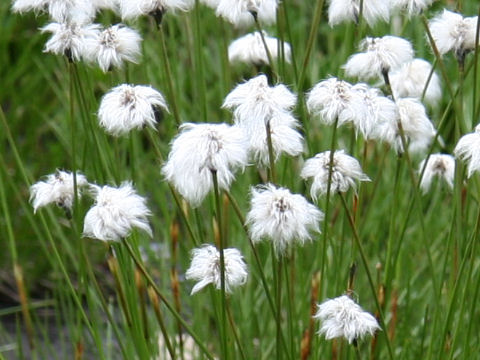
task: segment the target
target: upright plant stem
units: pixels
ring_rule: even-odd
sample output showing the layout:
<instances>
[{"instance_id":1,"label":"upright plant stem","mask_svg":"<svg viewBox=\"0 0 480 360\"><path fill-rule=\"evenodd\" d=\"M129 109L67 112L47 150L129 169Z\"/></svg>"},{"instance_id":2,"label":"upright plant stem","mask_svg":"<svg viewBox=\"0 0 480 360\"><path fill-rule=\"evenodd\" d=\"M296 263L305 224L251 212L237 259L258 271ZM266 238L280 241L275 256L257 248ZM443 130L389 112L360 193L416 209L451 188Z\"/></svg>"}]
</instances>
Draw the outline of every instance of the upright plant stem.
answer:
<instances>
[{"instance_id":1,"label":"upright plant stem","mask_svg":"<svg viewBox=\"0 0 480 360\"><path fill-rule=\"evenodd\" d=\"M333 125L333 130L330 148L329 170L328 174L327 191L326 195L324 224L323 235L321 258L320 267L320 271L322 279L321 286L321 290L326 282L322 280L325 279L326 259L327 247L328 235L330 203L331 191L331 186L333 169L335 150L336 138L337 134L338 118L337 116Z\"/></svg>"},{"instance_id":2,"label":"upright plant stem","mask_svg":"<svg viewBox=\"0 0 480 360\"><path fill-rule=\"evenodd\" d=\"M280 80L279 75L276 71L275 63L273 62L273 58L266 42L263 30L259 22L258 18L256 14L253 15L254 19L256 28L259 33L266 53L271 71L273 76L275 77L274 81L277 82Z\"/></svg>"},{"instance_id":3,"label":"upright plant stem","mask_svg":"<svg viewBox=\"0 0 480 360\"><path fill-rule=\"evenodd\" d=\"M272 141L272 133L270 125L270 121L269 119L266 123L266 135L268 150L269 159L270 173L270 182L275 183L276 181L275 161L274 152Z\"/></svg>"},{"instance_id":4,"label":"upright plant stem","mask_svg":"<svg viewBox=\"0 0 480 360\"><path fill-rule=\"evenodd\" d=\"M362 262L364 266L373 297L374 298L379 316L379 320L387 347L388 351L389 358L393 360L393 352L391 346L390 341L384 319L383 311L379 302L375 285L373 278L369 269L369 265L362 245L359 238L354 221L352 217L349 209L344 197L342 193L339 193L342 203L352 230L353 236L361 257Z\"/></svg>"},{"instance_id":5,"label":"upright plant stem","mask_svg":"<svg viewBox=\"0 0 480 360\"><path fill-rule=\"evenodd\" d=\"M224 247L223 228L222 217L221 198L219 190L217 174L217 170L211 170L213 182L215 198L216 208L216 216L219 234L219 242L220 264L220 271L221 293L221 327L222 339L221 337L223 358L227 360L229 358L228 353L227 329L226 325L227 323L227 319L225 285L225 270Z\"/></svg>"}]
</instances>

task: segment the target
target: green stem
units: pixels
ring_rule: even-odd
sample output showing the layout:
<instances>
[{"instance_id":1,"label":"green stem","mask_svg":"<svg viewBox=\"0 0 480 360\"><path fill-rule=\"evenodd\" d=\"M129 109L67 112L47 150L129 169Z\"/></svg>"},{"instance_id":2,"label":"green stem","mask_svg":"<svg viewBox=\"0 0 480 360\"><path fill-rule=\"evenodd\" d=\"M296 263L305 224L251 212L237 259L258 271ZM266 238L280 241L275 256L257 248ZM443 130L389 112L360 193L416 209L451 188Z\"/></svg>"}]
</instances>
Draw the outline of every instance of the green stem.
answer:
<instances>
[{"instance_id":1,"label":"green stem","mask_svg":"<svg viewBox=\"0 0 480 360\"><path fill-rule=\"evenodd\" d=\"M375 301L377 310L379 315L379 320L383 335L387 346L389 357L391 360L394 358L390 342L388 335L388 330L385 324L383 312L378 299L375 284L373 278L369 269L369 265L362 245L361 244L355 224L347 204L344 197L342 193L339 193L341 200L353 233L354 240L356 244L359 251L362 262L364 266L372 294Z\"/></svg>"},{"instance_id":2,"label":"green stem","mask_svg":"<svg viewBox=\"0 0 480 360\"><path fill-rule=\"evenodd\" d=\"M227 319L226 310L227 306L226 302L225 283L225 269L224 246L223 229L222 216L221 199L218 182L217 174L217 170L211 170L212 175L215 199L216 207L216 214L219 236L220 269L221 297L221 331L222 335L221 339L222 347L223 359L228 359L229 357L228 347L227 345L228 341L227 326L226 327Z\"/></svg>"},{"instance_id":3,"label":"green stem","mask_svg":"<svg viewBox=\"0 0 480 360\"><path fill-rule=\"evenodd\" d=\"M206 357L211 360L214 360L214 358L201 340L197 335L175 309L175 307L167 300L158 287L155 283L143 264L138 258L130 244L126 241L123 243L127 249L135 263L139 269L145 277L148 283L154 290L164 304L174 317L181 323L184 328L192 337Z\"/></svg>"},{"instance_id":4,"label":"green stem","mask_svg":"<svg viewBox=\"0 0 480 360\"><path fill-rule=\"evenodd\" d=\"M270 182L275 183L276 181L275 160L273 147L271 133L270 120L267 120L266 125L266 135L268 150L269 159L270 173Z\"/></svg>"}]
</instances>

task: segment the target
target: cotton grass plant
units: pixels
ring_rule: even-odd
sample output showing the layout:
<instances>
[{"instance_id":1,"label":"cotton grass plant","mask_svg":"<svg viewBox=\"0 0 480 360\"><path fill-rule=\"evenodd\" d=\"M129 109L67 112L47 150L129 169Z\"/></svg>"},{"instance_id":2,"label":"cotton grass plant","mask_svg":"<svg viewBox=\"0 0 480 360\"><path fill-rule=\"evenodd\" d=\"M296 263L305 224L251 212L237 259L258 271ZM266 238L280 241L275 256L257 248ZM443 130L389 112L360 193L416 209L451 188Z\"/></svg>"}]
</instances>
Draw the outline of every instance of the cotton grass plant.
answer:
<instances>
[{"instance_id":1,"label":"cotton grass plant","mask_svg":"<svg viewBox=\"0 0 480 360\"><path fill-rule=\"evenodd\" d=\"M0 358L37 359L61 358L99 359L474 359L480 350L478 317L480 212L478 207L480 142L477 129L480 119L478 39L480 6L472 1L325 1L301 2L265 0L167 1L17 0L0 4L2 24L0 60L0 135L4 145L0 158L0 221L4 243L1 259L0 314Z\"/></svg>"}]
</instances>

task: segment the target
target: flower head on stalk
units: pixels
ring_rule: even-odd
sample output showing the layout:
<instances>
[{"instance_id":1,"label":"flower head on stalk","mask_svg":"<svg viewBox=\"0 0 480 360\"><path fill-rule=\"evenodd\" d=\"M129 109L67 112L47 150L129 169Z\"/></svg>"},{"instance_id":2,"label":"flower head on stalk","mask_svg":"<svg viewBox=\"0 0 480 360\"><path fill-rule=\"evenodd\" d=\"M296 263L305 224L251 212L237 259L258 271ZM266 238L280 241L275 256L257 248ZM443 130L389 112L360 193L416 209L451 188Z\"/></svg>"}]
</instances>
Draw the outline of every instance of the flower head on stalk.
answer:
<instances>
[{"instance_id":1,"label":"flower head on stalk","mask_svg":"<svg viewBox=\"0 0 480 360\"><path fill-rule=\"evenodd\" d=\"M56 55L65 56L71 61L79 61L82 59L88 58L88 47L89 42L97 38L100 31L100 25L96 24L84 25L79 25L75 23L51 23L41 28L41 32L48 32L52 34L51 38L47 42L45 46L44 52L49 52Z\"/></svg>"},{"instance_id":2,"label":"flower head on stalk","mask_svg":"<svg viewBox=\"0 0 480 360\"><path fill-rule=\"evenodd\" d=\"M238 86L228 94L222 107L233 110L235 124L244 129L249 141L249 152L254 161L261 166L266 166L269 162L269 154L266 129L269 128L275 162L283 152L295 157L303 152L303 139L301 135L296 129L299 125L298 121L293 117L291 110L295 105L297 97L282 84L273 87L269 86L265 75L260 75Z\"/></svg>"},{"instance_id":3,"label":"flower head on stalk","mask_svg":"<svg viewBox=\"0 0 480 360\"><path fill-rule=\"evenodd\" d=\"M332 193L339 192L345 192L351 187L356 188L356 181L370 181L370 178L363 172L359 163L355 158L345 154L345 150L336 150L333 155L333 164L331 172L331 183L330 188ZM312 181L310 193L312 198L316 201L319 195L325 195L328 190L329 175L330 171L331 151L326 151L316 155L306 161L300 175L304 179L312 178Z\"/></svg>"},{"instance_id":4,"label":"flower head on stalk","mask_svg":"<svg viewBox=\"0 0 480 360\"><path fill-rule=\"evenodd\" d=\"M256 18L262 23L267 25L275 23L276 19L276 11L278 3L278 0L219 0L216 9L216 15L224 18L236 26L241 27L247 26L252 24Z\"/></svg>"},{"instance_id":5,"label":"flower head on stalk","mask_svg":"<svg viewBox=\"0 0 480 360\"><path fill-rule=\"evenodd\" d=\"M129 235L133 228L140 228L152 237L152 231L148 222L148 217L152 214L146 205L146 199L138 195L130 182L123 182L119 188L107 186L92 186L92 191L95 196L95 204L89 210L85 216L83 234L86 237L93 238L104 241L119 241Z\"/></svg>"},{"instance_id":6,"label":"flower head on stalk","mask_svg":"<svg viewBox=\"0 0 480 360\"><path fill-rule=\"evenodd\" d=\"M159 23L165 12L178 10L183 11L189 10L193 4L193 0L134 0L136 1L128 0L120 0L119 3L121 16L124 20L137 18L144 15L150 15L156 18Z\"/></svg>"},{"instance_id":7,"label":"flower head on stalk","mask_svg":"<svg viewBox=\"0 0 480 360\"><path fill-rule=\"evenodd\" d=\"M364 103L360 94L352 89L352 85L345 81L333 77L320 82L313 87L308 94L306 104L309 112L320 117L320 120L327 125L333 125L337 120L337 126L352 122L356 116L364 111Z\"/></svg>"},{"instance_id":8,"label":"flower head on stalk","mask_svg":"<svg viewBox=\"0 0 480 360\"><path fill-rule=\"evenodd\" d=\"M162 94L151 87L147 86L122 84L114 88L104 95L101 101L98 113L100 124L107 132L115 136L125 134L135 128L140 129L146 126L154 127L156 120L156 113L162 109L168 112L168 107Z\"/></svg>"},{"instance_id":9,"label":"flower head on stalk","mask_svg":"<svg viewBox=\"0 0 480 360\"><path fill-rule=\"evenodd\" d=\"M262 40L260 32L253 32L237 39L230 44L228 48L228 56L230 63L235 63L237 62L256 65L260 65L269 64L269 59ZM273 37L270 37L263 31L265 41L268 49L273 61L279 57L281 53L281 46L278 39ZM291 49L289 43L283 42L283 49L286 63L290 63L291 59Z\"/></svg>"},{"instance_id":10,"label":"flower head on stalk","mask_svg":"<svg viewBox=\"0 0 480 360\"><path fill-rule=\"evenodd\" d=\"M358 24L360 13L361 0L329 0L328 16L329 18L329 25L333 26L345 21L353 21ZM388 21L390 14L390 6L389 1L381 0L363 0L362 16L371 27L379 20Z\"/></svg>"},{"instance_id":11,"label":"flower head on stalk","mask_svg":"<svg viewBox=\"0 0 480 360\"><path fill-rule=\"evenodd\" d=\"M344 66L345 70L347 76L357 77L365 80L373 78L385 78L391 70L394 70L403 64L412 60L414 53L412 46L410 42L402 38L394 36L385 36L380 38L376 38L366 37L360 44L360 48L363 52L352 55Z\"/></svg>"},{"instance_id":12,"label":"flower head on stalk","mask_svg":"<svg viewBox=\"0 0 480 360\"><path fill-rule=\"evenodd\" d=\"M312 239L311 232L320 232L319 223L323 218L323 213L313 205L309 203L303 196L296 194L292 194L288 189L282 188L278 188L272 184L269 184L251 189L251 207L246 219L246 224L253 242L258 242L266 238L272 242L277 255L281 255L296 242L303 245L307 241Z\"/></svg>"},{"instance_id":13,"label":"flower head on stalk","mask_svg":"<svg viewBox=\"0 0 480 360\"><path fill-rule=\"evenodd\" d=\"M436 130L428 117L424 105L418 99L412 98L405 98L401 99L397 99L396 103L398 111L398 121L384 122L380 124L377 134L378 138L390 144L399 152L403 152L404 148L399 125L400 121L408 145L409 151L418 153L426 150L435 136Z\"/></svg>"},{"instance_id":14,"label":"flower head on stalk","mask_svg":"<svg viewBox=\"0 0 480 360\"><path fill-rule=\"evenodd\" d=\"M454 150L455 157L467 162L468 177L471 177L475 171L480 171L480 124L475 127L474 132L467 134L460 138Z\"/></svg>"},{"instance_id":15,"label":"flower head on stalk","mask_svg":"<svg viewBox=\"0 0 480 360\"><path fill-rule=\"evenodd\" d=\"M467 53L475 49L475 42L477 23L478 17L464 17L460 14L446 10L429 21L429 26L430 32L440 54L444 54L450 51L454 52L459 62L463 64L464 58Z\"/></svg>"},{"instance_id":16,"label":"flower head on stalk","mask_svg":"<svg viewBox=\"0 0 480 360\"><path fill-rule=\"evenodd\" d=\"M236 126L230 126L226 124L201 124L185 123L180 128L180 133L172 142L168 159L162 169L164 176L187 201L194 207L199 205L213 187L213 176L211 172L215 172L220 189L228 189L234 178L234 173L239 169L243 169L247 165L248 155L248 142L242 129Z\"/></svg>"},{"instance_id":17,"label":"flower head on stalk","mask_svg":"<svg viewBox=\"0 0 480 360\"><path fill-rule=\"evenodd\" d=\"M221 288L220 252L212 245L205 244L201 247L192 250L192 257L191 264L185 275L186 279L190 279L198 281L191 291L191 295L196 293L211 283L217 290ZM234 248L223 249L224 254L225 274L225 293L232 293L235 288L246 283L248 276L247 266L240 251Z\"/></svg>"},{"instance_id":18,"label":"flower head on stalk","mask_svg":"<svg viewBox=\"0 0 480 360\"><path fill-rule=\"evenodd\" d=\"M30 188L30 202L31 200L35 212L41 207L43 207L53 203L65 210L68 216L70 214L73 206L75 196L74 185L74 173L58 170L53 174L47 175L45 181L40 181L34 184ZM82 193L82 189L88 185L88 181L84 175L77 173L76 175L77 195L79 199Z\"/></svg>"},{"instance_id":19,"label":"flower head on stalk","mask_svg":"<svg viewBox=\"0 0 480 360\"><path fill-rule=\"evenodd\" d=\"M137 63L141 53L140 44L142 39L139 33L136 31L123 25L118 24L109 27L100 32L96 38L89 40L87 48L88 58L91 60L96 60L102 70L106 72L110 70L114 67L121 67L124 61L127 61Z\"/></svg>"},{"instance_id":20,"label":"flower head on stalk","mask_svg":"<svg viewBox=\"0 0 480 360\"><path fill-rule=\"evenodd\" d=\"M399 68L389 74L393 95L397 98L403 98L408 97L421 99L425 90L425 94L424 96L425 102L433 106L437 104L442 94L439 76L434 72L432 73L432 67L430 63L422 59L415 59L410 62L405 63ZM428 88L424 89L428 82ZM430 79L429 78L430 74L432 74Z\"/></svg>"},{"instance_id":21,"label":"flower head on stalk","mask_svg":"<svg viewBox=\"0 0 480 360\"><path fill-rule=\"evenodd\" d=\"M90 0L14 0L12 7L12 11L20 13L31 11L40 12L47 12L52 20L55 22L64 23L75 23L81 25L88 24L92 22L95 16L97 8L96 4Z\"/></svg>"},{"instance_id":22,"label":"flower head on stalk","mask_svg":"<svg viewBox=\"0 0 480 360\"><path fill-rule=\"evenodd\" d=\"M380 90L371 87L362 83L352 86L352 91L358 94L361 101L356 107L353 118L353 122L356 132L362 134L365 139L374 139L378 137L378 131L382 123L395 123L398 116L397 111L397 107L394 101L387 97L383 96Z\"/></svg>"},{"instance_id":23,"label":"flower head on stalk","mask_svg":"<svg viewBox=\"0 0 480 360\"><path fill-rule=\"evenodd\" d=\"M435 176L442 178L446 182L450 189L453 189L453 185L455 169L455 158L448 154L432 154L426 159L422 160L419 166L418 171L420 175L424 171L421 179L420 186L423 192L424 193L428 192L431 186L433 180Z\"/></svg>"},{"instance_id":24,"label":"flower head on stalk","mask_svg":"<svg viewBox=\"0 0 480 360\"><path fill-rule=\"evenodd\" d=\"M368 335L372 335L381 328L374 316L364 310L347 295L344 295L336 298L327 300L318 305L318 311L313 317L321 322L321 326L319 332L320 335L325 335L326 340L342 337L346 339L351 344L356 344L356 341Z\"/></svg>"}]
</instances>

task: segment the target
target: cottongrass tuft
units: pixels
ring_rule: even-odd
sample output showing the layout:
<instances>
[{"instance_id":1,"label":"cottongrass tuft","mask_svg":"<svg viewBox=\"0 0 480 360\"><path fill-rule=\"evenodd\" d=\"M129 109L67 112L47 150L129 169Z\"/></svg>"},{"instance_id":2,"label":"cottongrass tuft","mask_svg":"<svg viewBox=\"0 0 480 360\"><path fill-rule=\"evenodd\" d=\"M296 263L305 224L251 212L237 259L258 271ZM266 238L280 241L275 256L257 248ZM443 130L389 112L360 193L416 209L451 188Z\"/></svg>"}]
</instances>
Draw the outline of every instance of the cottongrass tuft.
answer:
<instances>
[{"instance_id":1,"label":"cottongrass tuft","mask_svg":"<svg viewBox=\"0 0 480 360\"><path fill-rule=\"evenodd\" d=\"M454 150L455 157L467 162L468 166L467 169L469 179L473 174L474 172L480 170L480 124L475 127L474 132L465 135L460 138Z\"/></svg>"},{"instance_id":2,"label":"cottongrass tuft","mask_svg":"<svg viewBox=\"0 0 480 360\"><path fill-rule=\"evenodd\" d=\"M243 27L251 25L254 21L255 16L260 22L266 25L270 25L276 23L276 13L278 2L278 0L219 0L216 10L216 15L224 18L233 24L238 27Z\"/></svg>"},{"instance_id":3,"label":"cottongrass tuft","mask_svg":"<svg viewBox=\"0 0 480 360\"><path fill-rule=\"evenodd\" d=\"M475 42L477 23L477 16L473 17L464 17L460 14L446 10L429 21L429 29L440 54L445 54L450 51L454 51L455 54L461 63L467 53L475 48Z\"/></svg>"},{"instance_id":4,"label":"cottongrass tuft","mask_svg":"<svg viewBox=\"0 0 480 360\"><path fill-rule=\"evenodd\" d=\"M320 82L313 87L307 95L306 103L308 111L314 115L319 116L321 121L328 125L333 125L337 120L337 126L352 122L353 120L363 108L363 103L360 94L352 89L353 86L347 82L333 77Z\"/></svg>"},{"instance_id":5,"label":"cottongrass tuft","mask_svg":"<svg viewBox=\"0 0 480 360\"><path fill-rule=\"evenodd\" d=\"M193 249L191 253L192 257L191 264L185 275L186 279L198 281L198 283L192 288L191 295L196 293L211 283L217 290L221 290L220 252L213 246L205 243L202 247ZM225 281L225 292L231 294L235 288L245 284L248 278L247 266L240 251L234 248L223 249L225 267L224 271Z\"/></svg>"},{"instance_id":6,"label":"cottongrass tuft","mask_svg":"<svg viewBox=\"0 0 480 360\"><path fill-rule=\"evenodd\" d=\"M286 188L278 188L272 184L267 184L251 189L250 210L247 215L246 220L250 236L253 242L259 242L264 239L269 239L272 243L277 256L283 255L294 243L298 243L302 245L307 241L312 239L312 232L320 232L319 224L323 219L324 215L317 207L311 204L302 196L297 194L293 194Z\"/></svg>"},{"instance_id":7,"label":"cottongrass tuft","mask_svg":"<svg viewBox=\"0 0 480 360\"><path fill-rule=\"evenodd\" d=\"M428 86L425 92L424 101L433 106L437 104L442 95L442 91L439 77L434 71L429 81L429 76L432 70L432 67L430 63L422 59L415 59L412 61L404 64L399 68L389 74L393 95L397 98L402 98L409 97L421 99L428 81Z\"/></svg>"},{"instance_id":8,"label":"cottongrass tuft","mask_svg":"<svg viewBox=\"0 0 480 360\"><path fill-rule=\"evenodd\" d=\"M329 25L333 26L345 21L353 21L358 24L360 13L360 6L361 0L329 0L328 16L329 18ZM381 0L363 0L363 7L362 11L363 17L370 26L372 26L379 20L388 21L390 14L390 6L389 1Z\"/></svg>"},{"instance_id":9,"label":"cottongrass tuft","mask_svg":"<svg viewBox=\"0 0 480 360\"><path fill-rule=\"evenodd\" d=\"M137 31L120 24L116 24L104 29L97 37L88 41L86 50L90 61L96 61L102 70L106 72L115 67L121 67L125 61L137 63L141 54L141 48L140 46L142 39L140 35Z\"/></svg>"},{"instance_id":10,"label":"cottongrass tuft","mask_svg":"<svg viewBox=\"0 0 480 360\"><path fill-rule=\"evenodd\" d=\"M419 14L425 10L431 5L434 0L392 0L392 5L393 7L398 9L403 10L410 16Z\"/></svg>"},{"instance_id":11,"label":"cottongrass tuft","mask_svg":"<svg viewBox=\"0 0 480 360\"><path fill-rule=\"evenodd\" d=\"M194 207L198 206L212 189L213 183L212 172L216 172L219 188L227 190L234 179L234 175L237 170L243 170L248 160L248 142L242 129L236 126L230 126L226 124L199 124L187 123L181 125L179 134L173 139L168 159L162 169L163 175L188 202Z\"/></svg>"},{"instance_id":12,"label":"cottongrass tuft","mask_svg":"<svg viewBox=\"0 0 480 360\"><path fill-rule=\"evenodd\" d=\"M140 129L146 126L154 127L156 122L156 112L162 110L169 111L166 102L161 93L149 86L143 86L139 85L135 86L126 84L122 84L112 89L104 95L101 101L98 113L100 124L107 132L115 136L125 134L135 128Z\"/></svg>"},{"instance_id":13,"label":"cottongrass tuft","mask_svg":"<svg viewBox=\"0 0 480 360\"><path fill-rule=\"evenodd\" d=\"M120 187L103 186L103 187L92 185L92 191L95 196L95 204L90 208L85 217L84 221L83 236L104 241L119 241L127 237L135 227L145 231L148 235L152 236L152 232L147 218L152 215L146 204L146 199L138 194L130 182L123 182Z\"/></svg>"},{"instance_id":14,"label":"cottongrass tuft","mask_svg":"<svg viewBox=\"0 0 480 360\"><path fill-rule=\"evenodd\" d=\"M273 149L274 161L277 161L282 153L286 153L291 156L297 156L303 152L303 137L296 129L299 125L298 121L294 118L291 112L296 102L296 97L284 84L269 87L266 75L260 75L235 87L227 96L222 107L233 110L235 124L244 130L249 141L249 151L253 161L262 166L266 166L270 163L266 129L269 125Z\"/></svg>"},{"instance_id":15,"label":"cottongrass tuft","mask_svg":"<svg viewBox=\"0 0 480 360\"><path fill-rule=\"evenodd\" d=\"M98 38L100 30L100 25L96 24L92 24L83 26L75 23L57 23L50 23L40 29L43 32L48 32L52 34L51 38L47 42L44 49L44 52L49 52L56 55L65 56L71 61L78 61L89 58L88 46L90 42Z\"/></svg>"},{"instance_id":16,"label":"cottongrass tuft","mask_svg":"<svg viewBox=\"0 0 480 360\"><path fill-rule=\"evenodd\" d=\"M193 0L134 0L136 1L128 0L119 0L119 4L120 10L121 15L124 20L137 18L143 15L150 15L163 14L167 11L176 11L174 10L186 11L190 9L193 5Z\"/></svg>"},{"instance_id":17,"label":"cottongrass tuft","mask_svg":"<svg viewBox=\"0 0 480 360\"><path fill-rule=\"evenodd\" d=\"M389 71L393 70L399 67L403 64L412 60L414 53L411 43L407 40L394 36L386 36L379 38L374 38L368 37L361 41L359 48L362 52L352 55L344 66L346 75L366 80L373 78L383 78L388 75Z\"/></svg>"},{"instance_id":18,"label":"cottongrass tuft","mask_svg":"<svg viewBox=\"0 0 480 360\"><path fill-rule=\"evenodd\" d=\"M336 298L327 300L318 306L318 311L313 317L321 322L321 326L319 332L320 335L325 335L326 340L343 337L351 344L356 344L357 340L361 339L368 335L373 336L376 331L381 328L374 316L364 310L347 295L344 295Z\"/></svg>"},{"instance_id":19,"label":"cottongrass tuft","mask_svg":"<svg viewBox=\"0 0 480 360\"><path fill-rule=\"evenodd\" d=\"M346 154L344 150L336 150L333 155L333 164L331 172L331 183L330 188L332 193L339 192L346 192L351 187L355 189L356 185L356 181L370 181L370 178L364 174L358 161L353 157ZM330 169L331 151L327 151L314 155L316 156L306 161L300 175L304 179L313 178L310 192L312 199L317 200L319 195L323 195L327 194Z\"/></svg>"},{"instance_id":20,"label":"cottongrass tuft","mask_svg":"<svg viewBox=\"0 0 480 360\"><path fill-rule=\"evenodd\" d=\"M446 182L450 189L453 189L454 182L455 166L455 159L452 155L446 154L432 154L426 159L422 160L419 166L418 171L420 175L424 170L420 183L420 187L424 193L428 192L431 186L434 177L440 177Z\"/></svg>"},{"instance_id":21,"label":"cottongrass tuft","mask_svg":"<svg viewBox=\"0 0 480 360\"><path fill-rule=\"evenodd\" d=\"M71 212L73 205L75 196L74 185L74 173L58 170L53 174L47 175L45 181L40 181L34 184L30 188L30 200L32 203L34 210L34 214L40 208L48 205L54 203L58 206L64 209L69 213ZM77 172L76 176L77 194L78 198L80 198L82 193L81 190L88 185L87 177Z\"/></svg>"},{"instance_id":22,"label":"cottongrass tuft","mask_svg":"<svg viewBox=\"0 0 480 360\"><path fill-rule=\"evenodd\" d=\"M252 64L257 66L269 64L269 60L260 32L254 32L241 37L231 43L228 48L228 56L230 63L238 63ZM265 41L273 62L281 55L281 46L278 39L273 37L268 36L266 32L263 32ZM290 44L284 42L283 44L285 60L289 64L291 60L291 51Z\"/></svg>"}]
</instances>

